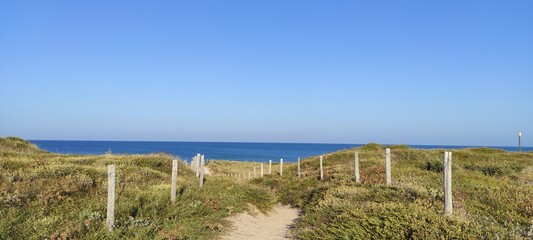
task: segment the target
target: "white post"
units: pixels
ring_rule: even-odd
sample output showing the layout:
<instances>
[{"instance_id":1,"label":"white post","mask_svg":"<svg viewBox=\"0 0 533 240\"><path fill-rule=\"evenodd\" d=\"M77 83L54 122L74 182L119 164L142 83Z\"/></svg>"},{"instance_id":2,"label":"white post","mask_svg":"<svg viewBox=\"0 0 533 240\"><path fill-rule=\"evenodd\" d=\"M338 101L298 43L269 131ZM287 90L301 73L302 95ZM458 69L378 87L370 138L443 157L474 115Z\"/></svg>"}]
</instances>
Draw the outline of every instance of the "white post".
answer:
<instances>
[{"instance_id":1,"label":"white post","mask_svg":"<svg viewBox=\"0 0 533 240\"><path fill-rule=\"evenodd\" d=\"M196 162L197 160L196 169L196 176L199 177L200 175L201 159L201 154L199 153L198 152L197 157Z\"/></svg>"},{"instance_id":2,"label":"white post","mask_svg":"<svg viewBox=\"0 0 533 240\"><path fill-rule=\"evenodd\" d=\"M251 179L251 173L249 169L248 174L248 179Z\"/></svg>"},{"instance_id":3,"label":"white post","mask_svg":"<svg viewBox=\"0 0 533 240\"><path fill-rule=\"evenodd\" d=\"M256 178L256 167L254 167L254 172L253 177Z\"/></svg>"},{"instance_id":4,"label":"white post","mask_svg":"<svg viewBox=\"0 0 533 240\"><path fill-rule=\"evenodd\" d=\"M271 175L272 171L272 160L269 160L269 175Z\"/></svg>"},{"instance_id":5,"label":"white post","mask_svg":"<svg viewBox=\"0 0 533 240\"><path fill-rule=\"evenodd\" d=\"M301 174L300 161L300 157L298 157L297 167L298 173L298 178L300 178Z\"/></svg>"},{"instance_id":6,"label":"white post","mask_svg":"<svg viewBox=\"0 0 533 240\"><path fill-rule=\"evenodd\" d=\"M263 163L261 163L260 168L260 176L263 177Z\"/></svg>"},{"instance_id":7,"label":"white post","mask_svg":"<svg viewBox=\"0 0 533 240\"><path fill-rule=\"evenodd\" d=\"M204 159L204 155L200 155L199 174L200 175L199 182L200 187L203 187L204 179L204 163L205 165Z\"/></svg>"},{"instance_id":8,"label":"white post","mask_svg":"<svg viewBox=\"0 0 533 240\"><path fill-rule=\"evenodd\" d=\"M115 180L116 176L115 169L115 165L108 165L108 194L107 209L107 213L106 224L108 228L109 231L113 231L112 230L114 226L114 220L115 198Z\"/></svg>"},{"instance_id":9,"label":"white post","mask_svg":"<svg viewBox=\"0 0 533 240\"><path fill-rule=\"evenodd\" d=\"M323 170L323 157L321 154L320 159L320 180L323 180L323 175L324 177Z\"/></svg>"},{"instance_id":10,"label":"white post","mask_svg":"<svg viewBox=\"0 0 533 240\"><path fill-rule=\"evenodd\" d=\"M176 196L176 184L177 178L178 164L178 160L173 160L172 163L172 171L171 193L171 202L175 202Z\"/></svg>"},{"instance_id":11,"label":"white post","mask_svg":"<svg viewBox=\"0 0 533 240\"><path fill-rule=\"evenodd\" d=\"M391 185L391 163L390 152L390 148L386 148L385 169L386 171L386 185Z\"/></svg>"},{"instance_id":12,"label":"white post","mask_svg":"<svg viewBox=\"0 0 533 240\"><path fill-rule=\"evenodd\" d=\"M283 174L283 158L281 158L280 161L280 176L284 175Z\"/></svg>"},{"instance_id":13,"label":"white post","mask_svg":"<svg viewBox=\"0 0 533 240\"><path fill-rule=\"evenodd\" d=\"M360 181L359 164L359 153L356 151L355 150L354 157L354 169L355 179L358 184Z\"/></svg>"},{"instance_id":14,"label":"white post","mask_svg":"<svg viewBox=\"0 0 533 240\"><path fill-rule=\"evenodd\" d=\"M453 213L452 192L452 152L446 152L445 150L444 155L443 164L444 196L444 205L445 215L450 215Z\"/></svg>"}]
</instances>

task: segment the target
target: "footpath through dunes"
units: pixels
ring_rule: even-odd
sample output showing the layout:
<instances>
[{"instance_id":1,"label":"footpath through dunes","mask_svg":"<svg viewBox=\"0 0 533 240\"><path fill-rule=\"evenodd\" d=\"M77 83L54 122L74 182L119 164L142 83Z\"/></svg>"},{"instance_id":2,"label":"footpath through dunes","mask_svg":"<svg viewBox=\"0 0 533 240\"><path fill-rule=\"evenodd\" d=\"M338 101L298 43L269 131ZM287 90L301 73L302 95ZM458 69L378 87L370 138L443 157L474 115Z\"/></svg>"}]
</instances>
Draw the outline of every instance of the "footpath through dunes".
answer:
<instances>
[{"instance_id":1,"label":"footpath through dunes","mask_svg":"<svg viewBox=\"0 0 533 240\"><path fill-rule=\"evenodd\" d=\"M232 224L232 228L230 232L222 237L223 240L271 240L290 239L289 230L288 232L290 226L298 216L298 210L285 205L278 205L266 215L258 211L247 213L241 213L229 218L229 219Z\"/></svg>"}]
</instances>

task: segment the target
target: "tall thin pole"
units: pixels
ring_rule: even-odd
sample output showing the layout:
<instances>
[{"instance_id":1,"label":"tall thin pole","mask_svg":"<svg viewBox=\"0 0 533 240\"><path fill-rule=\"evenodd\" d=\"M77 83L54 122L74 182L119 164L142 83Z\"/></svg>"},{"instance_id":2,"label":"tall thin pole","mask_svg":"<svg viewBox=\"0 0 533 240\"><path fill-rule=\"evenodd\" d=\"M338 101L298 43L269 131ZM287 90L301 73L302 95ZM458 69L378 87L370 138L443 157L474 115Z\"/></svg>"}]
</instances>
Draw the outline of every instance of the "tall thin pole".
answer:
<instances>
[{"instance_id":1,"label":"tall thin pole","mask_svg":"<svg viewBox=\"0 0 533 240\"><path fill-rule=\"evenodd\" d=\"M518 132L518 138L519 152L521 152L521 134L522 136L521 132Z\"/></svg>"}]
</instances>

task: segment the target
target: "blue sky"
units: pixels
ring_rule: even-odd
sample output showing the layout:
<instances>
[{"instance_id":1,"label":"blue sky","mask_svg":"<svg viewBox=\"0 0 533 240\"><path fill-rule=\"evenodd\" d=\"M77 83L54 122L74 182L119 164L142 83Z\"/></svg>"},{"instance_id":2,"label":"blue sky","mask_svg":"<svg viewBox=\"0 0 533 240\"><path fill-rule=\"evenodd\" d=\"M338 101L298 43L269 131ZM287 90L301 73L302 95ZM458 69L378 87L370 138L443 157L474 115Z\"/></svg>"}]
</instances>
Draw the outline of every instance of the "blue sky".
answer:
<instances>
[{"instance_id":1,"label":"blue sky","mask_svg":"<svg viewBox=\"0 0 533 240\"><path fill-rule=\"evenodd\" d=\"M19 1L0 1L0 136L14 135L29 139L226 141L367 143L372 141L383 143L472 145L517 145L517 131L523 131L523 145L533 146L533 1L283 1Z\"/></svg>"}]
</instances>

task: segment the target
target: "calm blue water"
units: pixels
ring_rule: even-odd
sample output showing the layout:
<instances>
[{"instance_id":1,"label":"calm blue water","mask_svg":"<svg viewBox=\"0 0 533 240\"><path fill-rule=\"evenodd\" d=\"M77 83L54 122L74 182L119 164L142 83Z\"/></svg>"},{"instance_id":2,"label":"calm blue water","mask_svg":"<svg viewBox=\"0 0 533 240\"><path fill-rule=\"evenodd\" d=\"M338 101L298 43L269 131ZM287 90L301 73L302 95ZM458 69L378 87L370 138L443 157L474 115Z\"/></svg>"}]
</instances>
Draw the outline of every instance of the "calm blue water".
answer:
<instances>
[{"instance_id":1,"label":"calm blue water","mask_svg":"<svg viewBox=\"0 0 533 240\"><path fill-rule=\"evenodd\" d=\"M344 149L361 146L361 144L312 144L290 143L245 143L223 142L158 142L136 141L60 141L38 140L31 140L31 142L48 151L58 153L85 154L103 154L109 151L116 154L142 154L162 152L180 156L183 159L190 159L197 153L201 153L205 155L207 159L243 160L258 161L278 160L282 158L286 161L295 161L299 157L305 158L305 157L323 154ZM426 149L442 148L451 149L465 148L470 146L448 146L426 145L412 145L411 147ZM511 151L517 151L517 147L493 147ZM532 147L523 148L523 151L533 151Z\"/></svg>"}]
</instances>

